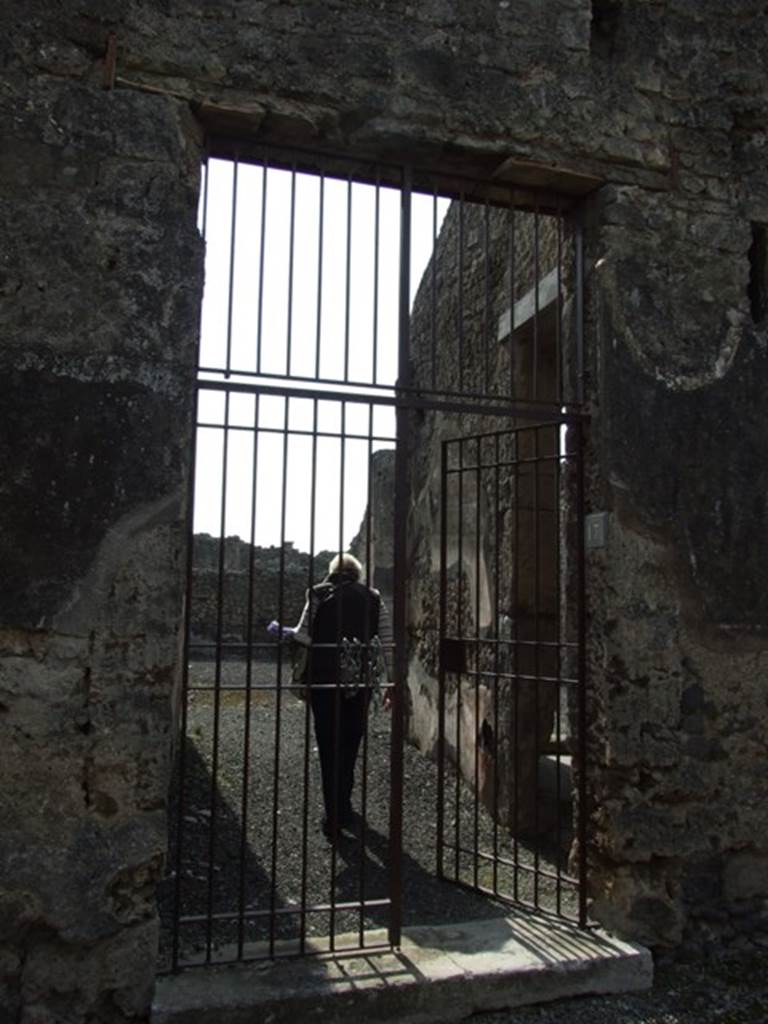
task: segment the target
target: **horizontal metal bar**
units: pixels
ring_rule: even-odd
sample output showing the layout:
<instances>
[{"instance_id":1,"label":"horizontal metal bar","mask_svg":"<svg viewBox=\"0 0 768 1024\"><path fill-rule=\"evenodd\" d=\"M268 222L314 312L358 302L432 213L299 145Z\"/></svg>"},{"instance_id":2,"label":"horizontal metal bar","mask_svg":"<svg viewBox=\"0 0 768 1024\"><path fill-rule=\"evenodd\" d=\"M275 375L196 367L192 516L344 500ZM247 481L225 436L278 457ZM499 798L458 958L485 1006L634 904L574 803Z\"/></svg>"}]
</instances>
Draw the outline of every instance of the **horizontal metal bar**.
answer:
<instances>
[{"instance_id":1,"label":"horizontal metal bar","mask_svg":"<svg viewBox=\"0 0 768 1024\"><path fill-rule=\"evenodd\" d=\"M355 440L388 443L394 443L395 439L393 435L364 435L352 433L343 434L339 431L314 431L305 429L268 427L262 426L217 423L204 421L198 421L196 427L202 429L210 429L246 432L246 433L275 434L282 436L291 436L322 437L334 439Z\"/></svg>"},{"instance_id":2,"label":"horizontal metal bar","mask_svg":"<svg viewBox=\"0 0 768 1024\"><path fill-rule=\"evenodd\" d=\"M293 390L296 397L312 399L335 395L334 389L342 389L341 394L352 396L365 392L374 400L378 400L379 394L392 395L396 386L391 382L383 383L367 380L360 380L293 374L288 375L268 372L263 370L228 369L224 367L204 366L198 369L198 386L241 387L256 391L275 389L281 393L286 389L270 382L290 380L295 386ZM203 374L212 374L217 378L224 376L227 380L209 379ZM233 377L248 380L232 380Z\"/></svg>"},{"instance_id":3,"label":"horizontal metal bar","mask_svg":"<svg viewBox=\"0 0 768 1024\"><path fill-rule=\"evenodd\" d=\"M520 871L524 871L531 875L536 875L556 882L560 882L578 888L579 880L563 873L558 874L542 868L529 865L519 860L511 860L501 855L496 856L481 850L459 846L458 852L469 857L477 857L482 860L491 863L497 863ZM447 842L446 847L455 851L455 846Z\"/></svg>"},{"instance_id":4,"label":"horizontal metal bar","mask_svg":"<svg viewBox=\"0 0 768 1024\"><path fill-rule=\"evenodd\" d=\"M505 468L513 468L525 464L534 464L552 462L577 464L573 453L558 452L550 455L544 455L535 457L527 456L515 457L497 462L485 462L466 464L460 468L455 466L448 469L448 474L468 473ZM559 428L563 424L556 424L555 427ZM517 508L523 507L517 504Z\"/></svg>"},{"instance_id":5,"label":"horizontal metal bar","mask_svg":"<svg viewBox=\"0 0 768 1024\"><path fill-rule=\"evenodd\" d=\"M355 901L315 904L303 907L299 904L295 907L278 907L260 910L250 909L241 914L237 911L229 912L217 912L212 914L182 916L178 919L180 925L206 924L210 921L219 922L246 920L254 920L275 915L290 916L305 913L327 913L331 911L351 911L379 907L385 907L390 905L390 900L386 898L371 900Z\"/></svg>"},{"instance_id":6,"label":"horizontal metal bar","mask_svg":"<svg viewBox=\"0 0 768 1024\"><path fill-rule=\"evenodd\" d=\"M476 679L495 682L502 682L515 683L530 682L546 684L561 684L570 686L577 684L578 680L567 677L539 675L512 674L508 673L490 671L486 672L470 670L466 670L459 673L464 678L470 680Z\"/></svg>"},{"instance_id":7,"label":"horizontal metal bar","mask_svg":"<svg viewBox=\"0 0 768 1024\"><path fill-rule=\"evenodd\" d=\"M570 409L572 406L557 404L556 408L550 403L538 403L539 407L550 410L551 416L550 420L512 429L505 427L470 435L446 439L445 444L450 445L462 445L466 447L482 440L514 435L515 439L524 435L528 436L548 428L555 428L571 421L571 414L559 411ZM576 414L575 419L582 423L590 418L587 413ZM563 457L576 458L576 452L567 452Z\"/></svg>"},{"instance_id":8,"label":"horizontal metal bar","mask_svg":"<svg viewBox=\"0 0 768 1024\"><path fill-rule=\"evenodd\" d=\"M198 651L227 652L231 653L240 652L245 656L250 652L258 650L270 652L275 656L268 661L260 661L251 657L252 662L264 665L269 664L277 665L278 653L284 649L273 642L256 642L250 643L243 641L228 642L200 641L189 645L189 652ZM317 642L312 645L314 649L333 650L339 649L339 645L334 643L325 643ZM393 651L395 646L393 642L379 644L382 651L389 652ZM288 657L282 656L283 663L289 661Z\"/></svg>"},{"instance_id":9,"label":"horizontal metal bar","mask_svg":"<svg viewBox=\"0 0 768 1024\"><path fill-rule=\"evenodd\" d=\"M310 948L305 944L303 948L291 949L281 949L277 943L271 952L266 942L264 953L260 955L248 955L228 957L213 957L209 960L204 957L182 959L172 968L158 970L158 975L163 976L177 970L185 970L198 969L203 966L226 966L235 964L260 962L264 960L290 960L307 957L320 958L331 958L335 961L382 952L391 952L391 943L376 942L369 944L321 949ZM283 940L287 946L292 940ZM298 939L294 942L299 943Z\"/></svg>"},{"instance_id":10,"label":"horizontal metal bar","mask_svg":"<svg viewBox=\"0 0 768 1024\"><path fill-rule=\"evenodd\" d=\"M520 647L529 647L561 649L565 648L578 649L578 642L560 641L528 640L520 640L513 637L507 638L490 637L486 638L469 635L452 634L446 633L443 638L463 643L468 646L472 644L493 646Z\"/></svg>"},{"instance_id":11,"label":"horizontal metal bar","mask_svg":"<svg viewBox=\"0 0 768 1024\"><path fill-rule=\"evenodd\" d=\"M221 693L252 692L306 692L307 688L306 684L297 684L281 682L279 686L275 685L256 684L246 685L213 684L209 685L191 685L187 688L189 692L217 692ZM394 682L388 682L377 685L361 684L356 687L356 693L363 690L382 691L394 688ZM315 691L322 690L334 690L339 689L342 693L346 688L343 684L331 683L313 683L310 688Z\"/></svg>"},{"instance_id":12,"label":"horizontal metal bar","mask_svg":"<svg viewBox=\"0 0 768 1024\"><path fill-rule=\"evenodd\" d=\"M463 465L459 467L450 467L447 471L448 476L504 468L512 468L523 465L550 463L565 463L571 461L575 464L574 457L566 453L555 453L551 455L532 457L525 456L498 463L480 463ZM531 510L533 506L528 506L521 504L516 504L516 510ZM541 511L556 511L556 507L551 508L540 508Z\"/></svg>"},{"instance_id":13,"label":"horizontal metal bar","mask_svg":"<svg viewBox=\"0 0 768 1024\"><path fill-rule=\"evenodd\" d=\"M536 427L585 422L589 416L577 407L571 412L569 406L559 406L554 410L551 403L515 400L507 402L500 396L488 396L466 392L431 392L425 389L397 388L394 395L392 385L382 388L382 394L372 394L361 391L321 390L316 386L327 382L318 379L291 377L292 382L303 381L315 385L315 389L231 381L197 380L198 391L217 391L246 393L352 403L439 412L476 413L484 415L535 421ZM362 382L349 385L371 390L378 386ZM347 382L329 381L329 383L346 385ZM539 422L542 415L548 416L546 422Z\"/></svg>"},{"instance_id":14,"label":"horizontal metal bar","mask_svg":"<svg viewBox=\"0 0 768 1024\"><path fill-rule=\"evenodd\" d=\"M451 883L467 891L474 893L482 893L516 909L537 916L541 916L575 925L580 925L580 920L578 916L550 909L540 904L533 903L519 896L494 890L481 884L475 886L458 879L451 878ZM599 926L595 923L589 923L583 926L587 929L595 929Z\"/></svg>"}]
</instances>

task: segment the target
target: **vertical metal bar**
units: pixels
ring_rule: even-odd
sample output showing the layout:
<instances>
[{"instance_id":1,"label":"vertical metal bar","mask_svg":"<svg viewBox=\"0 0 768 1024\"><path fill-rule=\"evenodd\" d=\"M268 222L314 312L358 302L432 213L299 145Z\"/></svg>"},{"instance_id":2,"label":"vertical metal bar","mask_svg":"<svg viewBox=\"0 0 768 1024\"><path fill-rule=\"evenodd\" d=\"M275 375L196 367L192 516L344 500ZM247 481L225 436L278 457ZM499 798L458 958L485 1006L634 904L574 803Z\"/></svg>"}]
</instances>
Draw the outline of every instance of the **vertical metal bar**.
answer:
<instances>
[{"instance_id":1,"label":"vertical metal bar","mask_svg":"<svg viewBox=\"0 0 768 1024\"><path fill-rule=\"evenodd\" d=\"M491 388L490 356L491 342L490 334L491 326L491 297L490 274L490 238L489 207L487 199L484 204L483 217L484 234L483 285L484 290L483 309L483 346L484 368L484 391L487 396L492 393Z\"/></svg>"},{"instance_id":2,"label":"vertical metal bar","mask_svg":"<svg viewBox=\"0 0 768 1024\"><path fill-rule=\"evenodd\" d=\"M501 570L502 517L499 472L500 474L500 434L495 435L494 460L494 620L493 635L495 639L493 704L493 769L494 773L493 794L493 892L498 894L499 826L498 828L499 780L499 702L501 655L500 617L501 613L499 594Z\"/></svg>"},{"instance_id":3,"label":"vertical metal bar","mask_svg":"<svg viewBox=\"0 0 768 1024\"><path fill-rule=\"evenodd\" d=\"M464 206L464 196L463 191L459 197L458 268L458 345L459 391L463 393L464 387L464 298L463 294L464 282L465 223Z\"/></svg>"},{"instance_id":4,"label":"vertical metal bar","mask_svg":"<svg viewBox=\"0 0 768 1024\"><path fill-rule=\"evenodd\" d=\"M373 692L368 692L362 713L364 717L363 730L360 807L361 811L361 827L358 850L359 876L359 900L360 904L358 929L360 948L364 946L366 879L366 871L367 859L365 853L368 813L368 756L369 752L368 701L374 698ZM365 515L365 560L368 587L372 587L375 582L372 558L373 550L372 544L374 524L372 512L375 500L373 466L373 403L368 408L367 465L368 469L367 484L367 497ZM365 641L370 643L369 605L366 601L366 624ZM365 686L371 686L370 674L365 671Z\"/></svg>"},{"instance_id":5,"label":"vertical metal bar","mask_svg":"<svg viewBox=\"0 0 768 1024\"><path fill-rule=\"evenodd\" d=\"M578 873L579 887L579 925L585 928L587 924L587 742L586 719L587 715L586 608L586 575L584 533L585 492L584 475L584 447L583 426L579 421L572 425L576 465L576 518L577 618L578 636L577 663L578 781L578 801L577 826L579 861Z\"/></svg>"},{"instance_id":6,"label":"vertical metal bar","mask_svg":"<svg viewBox=\"0 0 768 1024\"><path fill-rule=\"evenodd\" d=\"M261 373L263 330L263 309L264 287L265 254L267 203L268 167L266 157L262 163L262 185L259 253L258 295L257 328L256 372Z\"/></svg>"},{"instance_id":7,"label":"vertical metal bar","mask_svg":"<svg viewBox=\"0 0 768 1024\"><path fill-rule=\"evenodd\" d=\"M519 900L520 853L519 849L520 747L520 631L519 622L521 609L520 534L520 510L521 506L520 487L520 429L513 431L514 513L514 563L512 584L513 638L512 680L513 686L513 818L512 825L513 847L513 899Z\"/></svg>"},{"instance_id":8,"label":"vertical metal bar","mask_svg":"<svg viewBox=\"0 0 768 1024\"><path fill-rule=\"evenodd\" d=\"M180 965L180 940L181 886L184 842L186 770L187 766L187 739L189 684L189 635L191 616L194 536L192 522L192 501L190 500L188 513L187 534L186 607L186 616L180 700L180 719L178 731L179 743L177 787L177 804L174 861L174 885L171 951L171 969L176 972ZM195 443L193 434L193 467L190 476L190 492L194 494L194 472Z\"/></svg>"},{"instance_id":9,"label":"vertical metal bar","mask_svg":"<svg viewBox=\"0 0 768 1024\"><path fill-rule=\"evenodd\" d=\"M576 364L576 401L579 406L583 405L584 399L584 381L585 369L584 346L584 270L583 229L581 221L577 219L575 223L574 248L575 256L575 274L576 278L575 293Z\"/></svg>"},{"instance_id":10,"label":"vertical metal bar","mask_svg":"<svg viewBox=\"0 0 768 1024\"><path fill-rule=\"evenodd\" d=\"M350 318L351 292L351 266L352 212L352 185L351 178L348 174L347 181L347 209L346 242L345 290L344 339L344 381L348 383L349 377Z\"/></svg>"},{"instance_id":11,"label":"vertical metal bar","mask_svg":"<svg viewBox=\"0 0 768 1024\"><path fill-rule=\"evenodd\" d=\"M446 677L444 652L447 628L447 515L448 493L448 440L441 443L440 536L440 580L439 603L438 666L438 746L437 813L437 874L440 879L445 877L444 865L445 791L446 722Z\"/></svg>"},{"instance_id":12,"label":"vertical metal bar","mask_svg":"<svg viewBox=\"0 0 768 1024\"><path fill-rule=\"evenodd\" d=\"M393 947L400 946L402 925L402 833L404 710L407 669L405 642L407 614L406 595L407 536L406 523L409 503L406 441L408 428L406 412L402 406L397 407L396 418L394 564L395 568L393 622L395 645L395 678L393 696L391 746L390 830L390 890L391 908L388 938ZM398 381L401 387L410 385L410 275L412 177L410 168L405 167L402 174L400 220L399 334L398 341Z\"/></svg>"},{"instance_id":13,"label":"vertical metal bar","mask_svg":"<svg viewBox=\"0 0 768 1024\"><path fill-rule=\"evenodd\" d=\"M217 820L217 791L219 751L221 689L223 620L223 584L225 573L225 552L228 464L229 416L230 392L226 390L222 458L222 485L220 507L220 528L216 607L216 630L213 734L211 768L209 834L206 909L206 962L210 962L212 949L214 870Z\"/></svg>"},{"instance_id":14,"label":"vertical metal bar","mask_svg":"<svg viewBox=\"0 0 768 1024\"><path fill-rule=\"evenodd\" d=\"M337 615L334 682L332 691L334 703L333 746L334 753L333 796L331 827L334 835L338 834L340 809L338 800L340 776L341 746L341 702L342 698L341 687L340 657L341 653L339 645L342 635L342 603L340 598L336 604ZM339 531L338 554L344 553L344 504L346 473L346 403L341 401L340 441L339 492ZM336 933L336 879L337 847L334 841L331 846L330 913L330 950L335 951Z\"/></svg>"},{"instance_id":15,"label":"vertical metal bar","mask_svg":"<svg viewBox=\"0 0 768 1024\"><path fill-rule=\"evenodd\" d=\"M455 738L456 763L454 797L454 879L460 881L460 849L461 831L460 827L461 767L461 753L462 749L461 736L462 672L464 665L463 652L459 668L456 673L456 709ZM463 579L464 575L463 532L463 518L464 438L458 438L459 459L458 472L457 582L456 625L455 634L464 649L463 608Z\"/></svg>"},{"instance_id":16,"label":"vertical metal bar","mask_svg":"<svg viewBox=\"0 0 768 1024\"><path fill-rule=\"evenodd\" d=\"M303 789L300 917L300 950L303 954L306 949L308 867L309 803L309 769L311 722L311 692L305 694ZM313 415L309 502L310 518L309 552L307 590L308 601L314 581L315 535L315 511L317 492L317 446L318 424L318 400L315 396L313 400ZM313 679L307 678L307 685L311 686ZM306 627L311 630L311 618Z\"/></svg>"},{"instance_id":17,"label":"vertical metal bar","mask_svg":"<svg viewBox=\"0 0 768 1024\"><path fill-rule=\"evenodd\" d=\"M373 271L373 319L372 350L372 381L375 385L378 381L378 329L379 307L379 270L380 256L379 252L380 240L380 174L377 168L375 188L374 209L374 248Z\"/></svg>"},{"instance_id":18,"label":"vertical metal bar","mask_svg":"<svg viewBox=\"0 0 768 1024\"><path fill-rule=\"evenodd\" d=\"M236 245L237 196L238 190L238 159L236 155L233 164L233 175L231 209L228 295L226 341L225 377L229 377L231 368L232 332L233 318L233 303Z\"/></svg>"},{"instance_id":19,"label":"vertical metal bar","mask_svg":"<svg viewBox=\"0 0 768 1024\"><path fill-rule=\"evenodd\" d=\"M562 317L562 271L563 249L563 216L560 199L558 197L555 215L557 239L556 270L557 283L556 292L555 328L555 399L560 408L564 400L563 387L563 354Z\"/></svg>"},{"instance_id":20,"label":"vertical metal bar","mask_svg":"<svg viewBox=\"0 0 768 1024\"><path fill-rule=\"evenodd\" d=\"M114 89L117 67L117 33L111 30L107 35L105 55L104 56L102 72L102 87L105 91Z\"/></svg>"},{"instance_id":21,"label":"vertical metal bar","mask_svg":"<svg viewBox=\"0 0 768 1024\"><path fill-rule=\"evenodd\" d=\"M514 193L511 192L507 216L508 260L508 268L509 272L508 287L509 316L510 318L509 333L509 397L514 398L516 394L514 344L516 285L516 250Z\"/></svg>"},{"instance_id":22,"label":"vertical metal bar","mask_svg":"<svg viewBox=\"0 0 768 1024\"><path fill-rule=\"evenodd\" d=\"M431 385L434 390L437 385L437 253L437 222L438 200L436 187L434 188L432 206L432 252L430 260L430 337L431 359Z\"/></svg>"},{"instance_id":23,"label":"vertical metal bar","mask_svg":"<svg viewBox=\"0 0 768 1024\"><path fill-rule=\"evenodd\" d=\"M584 464L585 443L582 423L578 422L568 429L573 435L576 465L576 532L577 669L577 722L578 734L573 755L578 751L578 785L576 797L578 801L576 830L579 855L578 877L579 925L586 928L587 922L587 735L586 729L587 711L587 671L586 648L587 635L586 612L586 575L584 531L585 497ZM581 219L577 214L574 227L576 359L576 401L581 408L585 399L585 365L584 334L585 322L584 233Z\"/></svg>"},{"instance_id":24,"label":"vertical metal bar","mask_svg":"<svg viewBox=\"0 0 768 1024\"><path fill-rule=\"evenodd\" d=\"M540 604L541 591L540 584L540 538L539 447L539 428L534 426L531 430L533 437L534 448L533 475L533 538L534 560L534 745L534 767L533 771L534 801L534 833L537 838L534 844L534 906L539 907L540 856L539 823L540 819L539 806L540 793L538 778L540 752L539 739L541 704L540 696L541 676L540 645L541 641Z\"/></svg>"},{"instance_id":25,"label":"vertical metal bar","mask_svg":"<svg viewBox=\"0 0 768 1024\"><path fill-rule=\"evenodd\" d=\"M562 581L563 561L560 508L562 455L560 441L562 427L558 425L554 428L557 432L555 447L558 457L553 462L553 494L555 549L554 569L555 573L554 587L555 593L554 606L556 610L555 632L555 685L556 689L555 730L556 745L555 762L556 778L555 791L556 809L555 813L556 873L556 912L559 916L562 912L562 873L560 852L563 827L561 809L561 749L562 735L561 728L562 626L564 618Z\"/></svg>"},{"instance_id":26,"label":"vertical metal bar","mask_svg":"<svg viewBox=\"0 0 768 1024\"><path fill-rule=\"evenodd\" d=\"M253 623L255 556L255 542L257 515L257 499L259 432L259 394L254 395L254 410L252 476L250 519L250 540L248 566L248 604L246 622L247 652L246 671L245 708L243 731L243 761L240 834L238 900L238 959L243 957L246 892L246 863L248 847L247 839L249 810L250 751L253 668Z\"/></svg>"},{"instance_id":27,"label":"vertical metal bar","mask_svg":"<svg viewBox=\"0 0 768 1024\"><path fill-rule=\"evenodd\" d=\"M296 192L296 168L294 163L291 170L291 185L289 223L288 289L287 302L286 351L286 368L285 375L288 379L291 375L291 360L293 313L295 232Z\"/></svg>"},{"instance_id":28,"label":"vertical metal bar","mask_svg":"<svg viewBox=\"0 0 768 1024\"><path fill-rule=\"evenodd\" d=\"M474 646L475 650L474 663L474 703L475 725L474 753L473 864L473 883L476 889L479 884L479 810L480 800L479 793L480 779L479 775L480 705L481 652L480 633L480 623L481 605L480 601L481 579L480 544L481 482L482 441L479 435L475 441L476 455L475 482L475 571Z\"/></svg>"},{"instance_id":29,"label":"vertical metal bar","mask_svg":"<svg viewBox=\"0 0 768 1024\"><path fill-rule=\"evenodd\" d=\"M318 251L317 292L316 327L314 372L315 380L320 378L320 367L322 331L323 266L324 222L325 194L325 175L321 172L319 180L318 225Z\"/></svg>"},{"instance_id":30,"label":"vertical metal bar","mask_svg":"<svg viewBox=\"0 0 768 1024\"><path fill-rule=\"evenodd\" d=\"M202 214L202 222L200 227L202 239L205 240L207 236L208 202L209 190L209 181L210 171L209 164L210 158L207 154L204 158L203 169L204 170ZM199 366L199 344L198 347L198 354L197 363Z\"/></svg>"},{"instance_id":31,"label":"vertical metal bar","mask_svg":"<svg viewBox=\"0 0 768 1024\"><path fill-rule=\"evenodd\" d=\"M186 527L185 626L184 630L180 701L180 720L178 726L179 749L178 758L176 829L174 857L174 884L171 947L171 969L176 972L180 965L180 946L181 886L184 839L186 774L187 774L186 746L188 719L190 630L192 610L194 550L194 506L197 466L197 448L199 395L200 385L196 384L194 392L190 454L190 469L187 494ZM209 159L206 155L204 166L201 236L205 240L207 233L209 174ZM200 338L198 334L196 365L200 366Z\"/></svg>"},{"instance_id":32,"label":"vertical metal bar","mask_svg":"<svg viewBox=\"0 0 768 1024\"><path fill-rule=\"evenodd\" d=\"M535 402L539 397L538 391L539 377L539 304L540 300L539 291L540 263L540 215L537 201L534 210L534 250L533 254L534 290L533 346L532 361L532 392L531 397Z\"/></svg>"},{"instance_id":33,"label":"vertical metal bar","mask_svg":"<svg viewBox=\"0 0 768 1024\"><path fill-rule=\"evenodd\" d=\"M278 648L279 653L278 657L275 702L275 728L273 770L272 833L272 845L270 887L269 954L273 956L275 947L278 859L280 780L280 770L283 682L283 661L282 648ZM285 565L285 522L287 498L289 405L290 399L283 398L284 412L282 434L283 447L281 473L280 510L280 546L278 592L278 621L284 621Z\"/></svg>"}]
</instances>

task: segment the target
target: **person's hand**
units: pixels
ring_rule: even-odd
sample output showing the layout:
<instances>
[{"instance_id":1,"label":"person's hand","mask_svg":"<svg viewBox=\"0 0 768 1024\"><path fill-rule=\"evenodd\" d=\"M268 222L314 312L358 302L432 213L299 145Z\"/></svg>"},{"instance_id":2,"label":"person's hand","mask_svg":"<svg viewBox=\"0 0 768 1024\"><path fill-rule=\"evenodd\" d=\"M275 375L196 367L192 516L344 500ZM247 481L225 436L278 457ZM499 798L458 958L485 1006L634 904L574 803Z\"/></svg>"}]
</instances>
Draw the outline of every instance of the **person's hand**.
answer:
<instances>
[{"instance_id":1,"label":"person's hand","mask_svg":"<svg viewBox=\"0 0 768 1024\"><path fill-rule=\"evenodd\" d=\"M297 630L293 627L283 626L276 620L272 620L267 627L267 631L270 635L277 636L283 640L293 639Z\"/></svg>"},{"instance_id":2,"label":"person's hand","mask_svg":"<svg viewBox=\"0 0 768 1024\"><path fill-rule=\"evenodd\" d=\"M384 710L391 711L394 703L394 688L391 684L386 687L383 698L383 705Z\"/></svg>"}]
</instances>

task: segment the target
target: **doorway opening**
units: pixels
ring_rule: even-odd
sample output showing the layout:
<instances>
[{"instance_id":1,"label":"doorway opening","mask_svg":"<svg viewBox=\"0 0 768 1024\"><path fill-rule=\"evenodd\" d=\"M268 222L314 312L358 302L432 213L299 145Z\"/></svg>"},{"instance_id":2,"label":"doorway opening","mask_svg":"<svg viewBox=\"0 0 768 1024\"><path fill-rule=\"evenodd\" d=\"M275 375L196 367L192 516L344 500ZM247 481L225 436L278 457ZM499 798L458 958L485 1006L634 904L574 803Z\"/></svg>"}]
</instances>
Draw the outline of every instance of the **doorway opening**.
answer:
<instances>
[{"instance_id":1,"label":"doorway opening","mask_svg":"<svg viewBox=\"0 0 768 1024\"><path fill-rule=\"evenodd\" d=\"M434 923L485 916L512 903L585 924L583 757L584 709L580 244L567 199L498 181L442 180L401 165L371 164L274 147L213 155L206 160L199 224L206 241L206 280L201 329L184 671L168 877L162 889L163 966L172 970L194 965L398 946L404 923ZM364 691L353 796L355 813L340 834L324 835L317 710L296 665L300 653L282 629L299 624L309 593L329 576L329 563L348 552L358 559L393 628L378 627L382 662L354 683L333 672L334 742L341 742L343 710Z\"/></svg>"}]
</instances>

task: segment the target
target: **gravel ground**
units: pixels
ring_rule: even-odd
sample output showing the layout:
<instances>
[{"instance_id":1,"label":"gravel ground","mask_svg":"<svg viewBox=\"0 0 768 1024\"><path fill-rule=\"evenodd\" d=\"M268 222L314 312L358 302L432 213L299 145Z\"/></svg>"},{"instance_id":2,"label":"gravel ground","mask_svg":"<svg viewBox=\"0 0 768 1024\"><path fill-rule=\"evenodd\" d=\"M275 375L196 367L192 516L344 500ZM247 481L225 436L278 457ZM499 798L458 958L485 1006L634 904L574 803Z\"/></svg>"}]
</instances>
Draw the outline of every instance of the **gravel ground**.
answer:
<instances>
[{"instance_id":1,"label":"gravel ground","mask_svg":"<svg viewBox=\"0 0 768 1024\"><path fill-rule=\"evenodd\" d=\"M251 911L276 906L275 940L296 942L302 931L301 915L295 912L302 904L329 904L333 879L336 901L357 901L363 886L367 900L386 899L389 891L389 780L391 715L378 707L369 716L368 740L359 757L354 802L360 812L365 801L365 835L360 824L333 849L320 831L321 802L317 756L308 706L291 695L281 702L277 796L274 791L276 705L273 691L252 691L249 717L244 693L234 688L245 683L245 665L229 662L222 667L223 692L215 726L215 702L210 690L191 691L188 703L187 749L182 812L181 906L183 915L236 913L241 905ZM435 924L486 918L505 914L503 903L436 879L436 766L407 743L404 756L403 858L403 924ZM453 836L455 828L454 802L458 796L461 846L473 847L476 828L479 849L492 851L495 827L481 807L477 815L470 790L447 777L446 833ZM210 950L212 959L231 958L240 935L235 920L222 920L209 929L202 923L184 925L179 936L183 958L194 961ZM569 837L563 833L559 852L551 847L535 853L521 842L516 846L497 829L496 841L510 859L551 872L564 871ZM161 888L160 909L164 923L163 958L169 954L175 878L169 877ZM446 872L471 884L474 880L474 857L446 853ZM308 913L303 925L306 936L322 936L331 933L329 912ZM270 938L267 919L249 921L241 937L247 945ZM335 912L333 926L336 933L360 930L360 912ZM190 672L190 686L203 687L213 681L213 665L197 662ZM361 923L365 929L387 926L386 907L367 907ZM518 872L518 896L533 901L533 871ZM545 904L555 901L555 883L538 875L538 899ZM512 868L500 867L495 877L497 891L513 891ZM477 865L477 882L493 888L493 867L481 859ZM259 665L254 682L267 685L274 681L274 666ZM576 912L572 888L561 886L562 910ZM248 747L248 772L243 771L245 743ZM272 830L272 808L277 808L277 828ZM305 786L305 751L308 767Z\"/></svg>"},{"instance_id":2,"label":"gravel ground","mask_svg":"<svg viewBox=\"0 0 768 1024\"><path fill-rule=\"evenodd\" d=\"M184 837L181 865L181 905L183 914L205 914L209 905L217 913L274 905L290 912L300 904L304 889L306 902L328 902L333 878L337 900L358 900L362 879L367 899L387 896L389 882L388 807L390 716L380 708L370 715L367 749L362 752L357 775L365 763L366 828L364 842L360 827L333 850L318 830L321 811L317 758L307 706L292 697L282 702L281 713L277 831L272 832L275 707L274 696L266 691L253 692L248 719L244 696L232 688L244 682L244 666L232 663L223 666L224 694L219 704L218 749L214 752L214 701L209 691L193 692L188 705L188 750L182 814ZM768 950L755 950L734 958L659 965L651 992L617 996L587 997L522 1009L475 1015L472 1024L768 1024ZM405 924L433 924L488 918L506 913L503 904L435 879L436 767L406 744L404 762L404 830L403 883ZM187 963L204 957L209 946L212 960L231 958L239 936L236 922L224 920L208 930L204 924L185 925L180 934L180 958ZM160 967L168 966L175 885L173 870L161 888L160 907L164 926ZM242 935L247 955L264 953L268 929L264 919L247 924ZM295 946L300 932L300 915L289 913L278 916L273 940ZM475 826L474 803L467 789L460 787L461 836L471 841ZM325 912L306 916L306 935L328 935L331 915ZM564 834L560 848L539 856L540 868L563 868L568 839ZM483 812L476 821L481 848L492 848L493 824ZM361 917L365 929L386 925L386 908L368 908ZM336 913L335 932L360 928L359 912ZM203 687L213 679L212 665L197 664L191 674L191 684ZM249 721L249 771L243 773L245 722ZM267 683L274 677L274 668L261 666L254 682ZM459 860L459 875L472 882L472 864ZM533 854L520 844L520 863L533 863ZM553 895L542 880L539 895L544 902ZM303 769L305 750L309 753L306 790ZM531 898L530 880L519 893ZM359 784L355 796L358 809L362 799ZM563 889L564 907L571 896ZM492 880L480 870L481 882ZM215 816L215 839L210 827Z\"/></svg>"}]
</instances>

